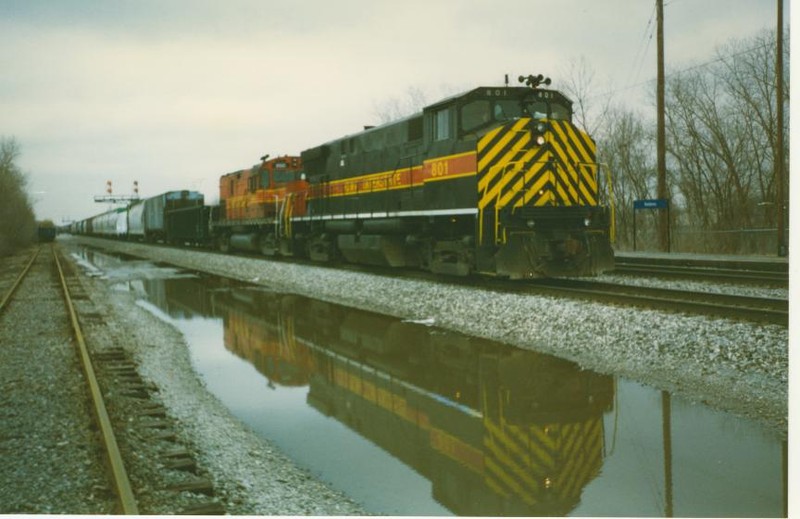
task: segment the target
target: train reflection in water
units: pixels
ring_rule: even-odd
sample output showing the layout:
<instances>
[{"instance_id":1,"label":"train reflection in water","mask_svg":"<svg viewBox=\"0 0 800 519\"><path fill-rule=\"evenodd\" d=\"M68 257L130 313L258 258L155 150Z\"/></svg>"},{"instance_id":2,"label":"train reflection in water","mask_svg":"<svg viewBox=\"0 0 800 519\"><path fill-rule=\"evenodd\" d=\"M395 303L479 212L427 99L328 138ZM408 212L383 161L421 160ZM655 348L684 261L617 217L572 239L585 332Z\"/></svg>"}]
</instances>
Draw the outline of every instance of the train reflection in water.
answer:
<instances>
[{"instance_id":1,"label":"train reflection in water","mask_svg":"<svg viewBox=\"0 0 800 519\"><path fill-rule=\"evenodd\" d=\"M174 318L191 312L223 318L225 348L250 362L273 386L309 386L308 404L357 432L430 480L434 498L454 513L465 515L565 515L578 504L583 488L599 473L605 453L603 415L613 407L614 379L578 368L575 364L555 357L517 349L416 324L306 298L241 287L225 287L226 281L216 281L218 289L199 291L199 280L183 279L167 283L136 281L149 301Z\"/></svg>"}]
</instances>

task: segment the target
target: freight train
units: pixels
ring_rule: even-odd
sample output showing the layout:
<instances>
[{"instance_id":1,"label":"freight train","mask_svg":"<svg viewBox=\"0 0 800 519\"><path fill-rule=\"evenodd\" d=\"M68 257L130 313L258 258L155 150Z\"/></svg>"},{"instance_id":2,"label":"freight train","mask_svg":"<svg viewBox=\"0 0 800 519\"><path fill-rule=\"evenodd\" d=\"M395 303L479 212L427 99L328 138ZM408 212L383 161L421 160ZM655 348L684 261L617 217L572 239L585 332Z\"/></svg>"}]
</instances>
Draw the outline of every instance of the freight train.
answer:
<instances>
[{"instance_id":1,"label":"freight train","mask_svg":"<svg viewBox=\"0 0 800 519\"><path fill-rule=\"evenodd\" d=\"M191 191L174 191L73 224L72 232L217 246L221 251L250 250L269 256L300 256L323 262L340 261L400 267L417 267L439 273L461 275L482 273L515 279L563 276L591 276L613 269L613 204L605 202L593 138L572 122L572 102L559 91L541 87L550 82L539 76L519 77L527 86L482 87L441 100L408 117L321 144L293 156L263 157L260 164L220 176L218 206L204 206L202 194Z\"/></svg>"}]
</instances>

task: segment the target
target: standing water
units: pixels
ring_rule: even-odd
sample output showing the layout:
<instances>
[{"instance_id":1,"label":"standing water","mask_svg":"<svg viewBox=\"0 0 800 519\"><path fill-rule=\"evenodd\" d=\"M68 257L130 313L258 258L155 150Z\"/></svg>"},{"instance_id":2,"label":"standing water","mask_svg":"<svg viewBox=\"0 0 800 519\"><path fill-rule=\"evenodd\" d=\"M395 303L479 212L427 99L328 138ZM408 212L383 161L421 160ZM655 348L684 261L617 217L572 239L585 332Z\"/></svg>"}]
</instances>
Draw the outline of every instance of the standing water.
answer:
<instances>
[{"instance_id":1,"label":"standing water","mask_svg":"<svg viewBox=\"0 0 800 519\"><path fill-rule=\"evenodd\" d=\"M180 330L188 342L194 368L210 390L242 421L313 473L363 504L370 513L400 515L750 516L769 517L786 515L786 444L752 422L625 380L584 370L569 361L415 323L293 295L279 294L213 277L166 279L144 275L118 286L140 296L140 304Z\"/></svg>"}]
</instances>

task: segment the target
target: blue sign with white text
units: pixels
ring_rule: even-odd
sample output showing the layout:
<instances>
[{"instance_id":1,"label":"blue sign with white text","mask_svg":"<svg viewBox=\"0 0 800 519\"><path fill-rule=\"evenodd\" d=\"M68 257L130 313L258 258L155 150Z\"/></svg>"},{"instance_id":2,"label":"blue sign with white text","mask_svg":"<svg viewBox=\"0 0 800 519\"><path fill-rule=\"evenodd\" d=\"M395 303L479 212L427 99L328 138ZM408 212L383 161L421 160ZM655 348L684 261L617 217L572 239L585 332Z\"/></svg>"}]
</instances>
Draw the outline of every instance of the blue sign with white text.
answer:
<instances>
[{"instance_id":1,"label":"blue sign with white text","mask_svg":"<svg viewBox=\"0 0 800 519\"><path fill-rule=\"evenodd\" d=\"M639 200L634 200L634 209L664 209L668 208L668 199L643 199Z\"/></svg>"}]
</instances>

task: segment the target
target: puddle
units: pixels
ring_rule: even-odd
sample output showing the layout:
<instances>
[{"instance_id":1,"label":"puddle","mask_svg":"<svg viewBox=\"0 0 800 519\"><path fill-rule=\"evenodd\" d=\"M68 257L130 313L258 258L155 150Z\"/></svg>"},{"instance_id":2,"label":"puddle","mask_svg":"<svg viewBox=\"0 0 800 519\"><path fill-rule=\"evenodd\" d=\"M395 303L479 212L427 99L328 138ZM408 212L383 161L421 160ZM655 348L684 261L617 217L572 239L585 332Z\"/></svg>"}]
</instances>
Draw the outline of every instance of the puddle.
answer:
<instances>
[{"instance_id":1,"label":"puddle","mask_svg":"<svg viewBox=\"0 0 800 519\"><path fill-rule=\"evenodd\" d=\"M145 275L135 279L128 263L116 288L135 292L142 305L183 332L189 344L193 365L208 387L240 420L275 444L304 467L363 504L370 513L395 515L658 516L785 516L786 444L752 422L625 380L583 370L566 360L440 330L425 323L408 322L293 295L278 294L211 277L175 277L154 275L157 265L140 265ZM113 281L115 267L107 264L102 268Z\"/></svg>"}]
</instances>

